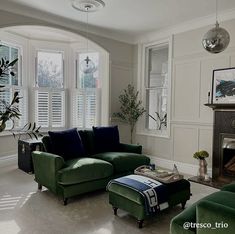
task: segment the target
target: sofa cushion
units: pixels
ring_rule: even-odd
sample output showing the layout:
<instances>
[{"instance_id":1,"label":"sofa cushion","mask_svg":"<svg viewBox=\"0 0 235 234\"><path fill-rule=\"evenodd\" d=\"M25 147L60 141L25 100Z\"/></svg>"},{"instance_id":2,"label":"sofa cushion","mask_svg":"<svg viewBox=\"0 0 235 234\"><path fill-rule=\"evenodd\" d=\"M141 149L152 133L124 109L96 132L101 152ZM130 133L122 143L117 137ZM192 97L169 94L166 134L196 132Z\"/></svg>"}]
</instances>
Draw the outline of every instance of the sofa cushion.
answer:
<instances>
[{"instance_id":1,"label":"sofa cushion","mask_svg":"<svg viewBox=\"0 0 235 234\"><path fill-rule=\"evenodd\" d=\"M68 160L70 159L84 156L84 148L80 137L76 128L75 128L67 130L54 132L50 131L48 133L51 139L52 151L52 153L59 155L65 159L63 160Z\"/></svg>"},{"instance_id":2,"label":"sofa cushion","mask_svg":"<svg viewBox=\"0 0 235 234\"><path fill-rule=\"evenodd\" d=\"M52 147L52 145L50 136L46 135L47 136L43 136L42 141L45 152L52 153L53 153L52 150L53 152Z\"/></svg>"},{"instance_id":3,"label":"sofa cushion","mask_svg":"<svg viewBox=\"0 0 235 234\"><path fill-rule=\"evenodd\" d=\"M85 150L86 155L91 155L95 153L95 149L94 132L91 130L80 130L79 133L80 136Z\"/></svg>"},{"instance_id":4,"label":"sofa cushion","mask_svg":"<svg viewBox=\"0 0 235 234\"><path fill-rule=\"evenodd\" d=\"M66 167L58 171L58 183L61 184L65 185L69 185L91 181L109 177L113 174L113 168L112 164L109 163L99 159L91 158L79 158L77 159L69 160L64 163L66 163Z\"/></svg>"},{"instance_id":5,"label":"sofa cushion","mask_svg":"<svg viewBox=\"0 0 235 234\"><path fill-rule=\"evenodd\" d=\"M142 165L147 165L150 163L150 159L144 155L126 152L103 152L105 153L96 154L91 157L93 157L104 160L111 163L113 165L115 174L116 173L131 172L132 172L138 167Z\"/></svg>"},{"instance_id":6,"label":"sofa cushion","mask_svg":"<svg viewBox=\"0 0 235 234\"><path fill-rule=\"evenodd\" d=\"M94 136L95 142L95 150L97 153L114 151L118 151L119 145L120 143L119 138L119 134L118 127L116 126L111 126L107 127L93 127Z\"/></svg>"}]
</instances>

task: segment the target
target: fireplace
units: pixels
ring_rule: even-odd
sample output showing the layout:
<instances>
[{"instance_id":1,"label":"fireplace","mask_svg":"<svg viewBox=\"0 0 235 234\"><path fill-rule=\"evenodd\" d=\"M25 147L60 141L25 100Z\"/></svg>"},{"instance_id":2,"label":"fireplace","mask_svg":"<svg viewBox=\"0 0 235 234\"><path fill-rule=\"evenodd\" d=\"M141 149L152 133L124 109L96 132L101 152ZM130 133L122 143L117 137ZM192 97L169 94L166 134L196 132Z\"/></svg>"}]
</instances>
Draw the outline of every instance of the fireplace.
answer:
<instances>
[{"instance_id":1,"label":"fireplace","mask_svg":"<svg viewBox=\"0 0 235 234\"><path fill-rule=\"evenodd\" d=\"M230 104L204 104L214 110L213 138L212 166L212 180L208 181L200 178L201 177L196 176L189 178L189 182L190 181L202 184L216 188L221 189L224 185L235 181L235 103Z\"/></svg>"},{"instance_id":2,"label":"fireplace","mask_svg":"<svg viewBox=\"0 0 235 234\"><path fill-rule=\"evenodd\" d=\"M235 134L229 134L231 135L223 134L222 133L221 150L221 169L220 169L222 177L223 176L234 177L235 179Z\"/></svg>"},{"instance_id":3,"label":"fireplace","mask_svg":"<svg viewBox=\"0 0 235 234\"><path fill-rule=\"evenodd\" d=\"M225 183L229 183L235 180L235 110L230 110L218 109L220 110L215 110L214 115L213 141L213 153L212 158L213 156L212 165L212 179L215 181L222 181Z\"/></svg>"}]
</instances>

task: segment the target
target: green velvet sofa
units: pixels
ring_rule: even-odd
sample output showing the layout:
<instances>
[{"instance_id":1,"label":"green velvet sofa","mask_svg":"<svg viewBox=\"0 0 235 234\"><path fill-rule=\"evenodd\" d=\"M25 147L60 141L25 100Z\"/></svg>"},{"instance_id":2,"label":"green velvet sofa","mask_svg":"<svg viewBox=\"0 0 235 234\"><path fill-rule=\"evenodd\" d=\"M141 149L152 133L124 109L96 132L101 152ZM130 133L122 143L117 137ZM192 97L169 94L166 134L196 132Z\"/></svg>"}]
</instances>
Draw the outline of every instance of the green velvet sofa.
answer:
<instances>
[{"instance_id":1,"label":"green velvet sofa","mask_svg":"<svg viewBox=\"0 0 235 234\"><path fill-rule=\"evenodd\" d=\"M203 198L189 207L181 213L172 219L170 229L170 234L190 234L194 233L203 234L221 234L225 233L227 234L231 234L235 233L235 184L230 184L225 186L219 191L209 195Z\"/></svg>"},{"instance_id":2,"label":"green velvet sofa","mask_svg":"<svg viewBox=\"0 0 235 234\"><path fill-rule=\"evenodd\" d=\"M38 188L40 189L44 186L54 193L63 198L64 204L66 206L68 198L81 194L100 189L104 189L109 181L114 178L133 173L134 169L139 166L149 164L151 160L146 156L142 154L142 146L125 144L120 143L117 152L110 152L96 153L95 148L94 135L92 130L84 130L79 132L86 153L85 157L77 157L77 158L65 161L61 156L52 154L51 142L49 136L44 136L42 140L46 152L34 151L32 154L35 176L35 180L38 184Z\"/></svg>"}]
</instances>

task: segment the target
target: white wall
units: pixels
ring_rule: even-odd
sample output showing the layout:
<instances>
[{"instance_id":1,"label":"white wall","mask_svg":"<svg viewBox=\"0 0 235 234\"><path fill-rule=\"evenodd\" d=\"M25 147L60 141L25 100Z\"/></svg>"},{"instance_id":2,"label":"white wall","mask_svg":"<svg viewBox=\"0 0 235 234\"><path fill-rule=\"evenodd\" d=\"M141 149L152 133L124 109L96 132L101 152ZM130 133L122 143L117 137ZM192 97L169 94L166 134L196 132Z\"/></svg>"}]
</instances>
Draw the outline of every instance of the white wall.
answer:
<instances>
[{"instance_id":1,"label":"white wall","mask_svg":"<svg viewBox=\"0 0 235 234\"><path fill-rule=\"evenodd\" d=\"M212 161L212 147L213 111L209 108L204 106L204 103L207 103L207 96L208 92L211 88L212 78L212 73L213 69L232 67L235 66L235 20L224 22L220 25L229 31L231 38L229 46L225 51L219 54L210 54L203 49L201 44L201 40L203 36L211 27L206 27L174 35L173 38L173 65L172 69L171 112L171 131L170 138L164 138L142 135L137 135L136 139L138 143L143 144L145 153L155 156L152 158L160 163L167 164L170 160L180 162L179 165L184 165L180 163L191 164L186 166L198 165L198 163L192 156L195 151L203 149L207 150L211 154L208 160L210 168ZM152 38L153 42L156 39Z\"/></svg>"},{"instance_id":2,"label":"white wall","mask_svg":"<svg viewBox=\"0 0 235 234\"><path fill-rule=\"evenodd\" d=\"M134 46L130 44L125 43L114 40L99 36L90 34L89 38L102 47L110 53L110 108L110 120L113 112L118 111L119 108L118 97L122 89L132 82L133 78L133 62ZM7 26L26 25L37 25L50 26L67 30L76 33L81 34L83 33L80 29L75 27L75 25L71 25L64 22L63 27L49 20L45 21L8 12L0 10L0 28L3 28ZM0 157L17 153L17 143L12 136L0 136ZM126 142L130 138L128 137L129 131L127 127L120 124L120 131L121 141ZM112 124L117 124L116 121Z\"/></svg>"}]
</instances>

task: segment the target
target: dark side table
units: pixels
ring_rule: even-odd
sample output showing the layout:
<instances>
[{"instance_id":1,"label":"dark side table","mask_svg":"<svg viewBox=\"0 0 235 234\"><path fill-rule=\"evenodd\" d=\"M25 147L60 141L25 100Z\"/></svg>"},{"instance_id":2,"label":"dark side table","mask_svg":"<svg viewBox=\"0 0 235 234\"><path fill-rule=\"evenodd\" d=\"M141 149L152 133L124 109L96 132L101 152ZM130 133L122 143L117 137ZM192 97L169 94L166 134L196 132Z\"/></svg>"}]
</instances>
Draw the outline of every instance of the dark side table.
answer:
<instances>
[{"instance_id":1,"label":"dark side table","mask_svg":"<svg viewBox=\"0 0 235 234\"><path fill-rule=\"evenodd\" d=\"M26 172L31 174L35 172L34 171L32 159L32 152L36 150L41 151L43 151L43 145L41 141L42 140L32 139L28 139L24 140L18 140L18 168Z\"/></svg>"}]
</instances>

